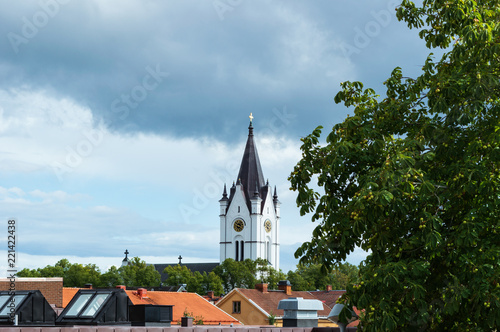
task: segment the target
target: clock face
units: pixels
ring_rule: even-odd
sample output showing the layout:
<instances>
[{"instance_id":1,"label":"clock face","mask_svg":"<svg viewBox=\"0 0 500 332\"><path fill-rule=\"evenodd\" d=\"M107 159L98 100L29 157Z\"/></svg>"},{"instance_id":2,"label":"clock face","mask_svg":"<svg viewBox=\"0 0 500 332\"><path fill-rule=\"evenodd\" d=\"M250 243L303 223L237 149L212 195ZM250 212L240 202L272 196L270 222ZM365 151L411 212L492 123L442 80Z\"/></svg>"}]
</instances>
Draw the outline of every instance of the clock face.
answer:
<instances>
[{"instance_id":1,"label":"clock face","mask_svg":"<svg viewBox=\"0 0 500 332\"><path fill-rule=\"evenodd\" d=\"M271 224L270 220L266 220L264 224L264 227L267 233L269 233L270 232L272 228L272 224Z\"/></svg>"},{"instance_id":2,"label":"clock face","mask_svg":"<svg viewBox=\"0 0 500 332\"><path fill-rule=\"evenodd\" d=\"M242 220L236 220L234 223L233 227L236 232L241 232L243 230L244 226L244 224Z\"/></svg>"}]
</instances>

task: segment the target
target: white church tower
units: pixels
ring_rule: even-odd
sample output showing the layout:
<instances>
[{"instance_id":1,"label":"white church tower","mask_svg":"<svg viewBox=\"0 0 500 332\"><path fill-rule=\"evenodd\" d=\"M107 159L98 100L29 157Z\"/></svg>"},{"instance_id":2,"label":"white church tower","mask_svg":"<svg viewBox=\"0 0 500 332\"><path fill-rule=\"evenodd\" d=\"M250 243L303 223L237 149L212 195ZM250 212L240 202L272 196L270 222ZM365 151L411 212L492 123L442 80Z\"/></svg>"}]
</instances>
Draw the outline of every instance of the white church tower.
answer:
<instances>
[{"instance_id":1,"label":"white church tower","mask_svg":"<svg viewBox=\"0 0 500 332\"><path fill-rule=\"evenodd\" d=\"M267 260L275 269L279 271L279 247L280 203L277 196L276 187L274 189L274 194L269 182L265 182L254 140L252 121L252 113L250 117L249 133L237 180L231 187L228 195L225 184L222 198L220 202L220 261L230 258L240 261L249 258L253 260L260 258Z\"/></svg>"}]
</instances>

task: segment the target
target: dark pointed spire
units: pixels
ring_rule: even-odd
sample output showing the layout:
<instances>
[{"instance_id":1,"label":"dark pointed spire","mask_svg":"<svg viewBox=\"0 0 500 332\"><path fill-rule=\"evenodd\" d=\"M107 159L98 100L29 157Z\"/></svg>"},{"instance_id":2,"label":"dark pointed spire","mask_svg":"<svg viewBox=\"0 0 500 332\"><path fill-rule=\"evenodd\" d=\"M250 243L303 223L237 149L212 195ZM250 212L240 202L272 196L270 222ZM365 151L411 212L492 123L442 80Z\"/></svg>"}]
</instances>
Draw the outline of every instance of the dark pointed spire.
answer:
<instances>
[{"instance_id":1,"label":"dark pointed spire","mask_svg":"<svg viewBox=\"0 0 500 332\"><path fill-rule=\"evenodd\" d=\"M275 202L278 201L278 198L276 186L274 188L274 192L273 199Z\"/></svg>"},{"instance_id":2,"label":"dark pointed spire","mask_svg":"<svg viewBox=\"0 0 500 332\"><path fill-rule=\"evenodd\" d=\"M221 201L228 200L227 190L226 189L226 184L224 184L224 186L223 193Z\"/></svg>"},{"instance_id":3,"label":"dark pointed spire","mask_svg":"<svg viewBox=\"0 0 500 332\"><path fill-rule=\"evenodd\" d=\"M259 195L262 187L266 184L263 174L253 135L253 117L251 113L250 118L249 132L247 141L238 176L238 181L243 187L243 189L247 198L247 203L250 208L250 203L249 199L254 195L254 184Z\"/></svg>"}]
</instances>

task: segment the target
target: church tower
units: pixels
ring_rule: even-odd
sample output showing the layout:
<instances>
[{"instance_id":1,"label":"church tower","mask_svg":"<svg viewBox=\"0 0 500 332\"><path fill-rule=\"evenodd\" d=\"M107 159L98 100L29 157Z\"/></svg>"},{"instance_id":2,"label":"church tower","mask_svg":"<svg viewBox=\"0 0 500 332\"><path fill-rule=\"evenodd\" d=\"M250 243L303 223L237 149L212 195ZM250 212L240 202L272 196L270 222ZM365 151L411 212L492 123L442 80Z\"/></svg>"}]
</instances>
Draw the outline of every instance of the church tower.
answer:
<instances>
[{"instance_id":1,"label":"church tower","mask_svg":"<svg viewBox=\"0 0 500 332\"><path fill-rule=\"evenodd\" d=\"M279 235L280 213L280 203L277 196L276 188L272 189L268 182L264 178L254 139L252 122L253 118L251 113L248 137L237 180L233 184L228 193L225 184L220 204L220 261L230 258L240 261L249 258L253 260L260 258L267 260L275 269L279 271Z\"/></svg>"}]
</instances>

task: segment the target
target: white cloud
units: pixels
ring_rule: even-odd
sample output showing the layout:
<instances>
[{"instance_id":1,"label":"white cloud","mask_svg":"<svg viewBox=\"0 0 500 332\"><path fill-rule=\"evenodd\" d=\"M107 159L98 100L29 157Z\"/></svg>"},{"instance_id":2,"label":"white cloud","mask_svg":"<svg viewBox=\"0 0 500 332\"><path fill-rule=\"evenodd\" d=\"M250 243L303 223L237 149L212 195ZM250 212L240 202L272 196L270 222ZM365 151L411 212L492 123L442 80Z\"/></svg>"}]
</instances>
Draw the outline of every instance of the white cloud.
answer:
<instances>
[{"instance_id":1,"label":"white cloud","mask_svg":"<svg viewBox=\"0 0 500 332\"><path fill-rule=\"evenodd\" d=\"M150 134L126 136L111 132L93 120L90 110L69 100L57 100L42 92L0 92L0 98L9 109L1 114L0 121L9 122L9 136L0 136L0 146L9 147L2 150L4 171L14 173L19 179L36 169L56 190L47 190L41 187L30 189L24 187L0 188L0 210L19 219L19 238L29 254L39 253L51 257L57 252L87 256L112 255L125 249L134 250L142 256L175 253L190 257L218 260L218 200L221 196L223 183L230 185L236 178L243 152L245 140L231 146L209 138L175 138ZM300 155L297 143L276 135L270 128L255 128L256 141L265 176L270 179L270 184L278 186L278 193L284 205L290 205L287 176ZM61 183L47 165L53 165L54 160L64 165L69 151L79 152L77 147L96 142L88 155L80 154L81 162L63 175ZM131 188L144 187L162 188L163 198L158 198L144 190L146 196L136 196L133 191L124 193L113 187L114 182ZM304 228L295 220L285 220L283 244L301 241L293 226ZM102 204L102 190L113 196L124 196L120 203ZM179 210L182 205L196 210L189 219L183 218ZM32 167L11 169L6 166L19 160ZM82 185L82 181L90 181L93 185ZM286 130L286 123L280 123L282 130Z\"/></svg>"}]
</instances>

